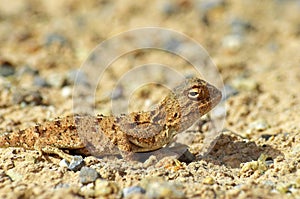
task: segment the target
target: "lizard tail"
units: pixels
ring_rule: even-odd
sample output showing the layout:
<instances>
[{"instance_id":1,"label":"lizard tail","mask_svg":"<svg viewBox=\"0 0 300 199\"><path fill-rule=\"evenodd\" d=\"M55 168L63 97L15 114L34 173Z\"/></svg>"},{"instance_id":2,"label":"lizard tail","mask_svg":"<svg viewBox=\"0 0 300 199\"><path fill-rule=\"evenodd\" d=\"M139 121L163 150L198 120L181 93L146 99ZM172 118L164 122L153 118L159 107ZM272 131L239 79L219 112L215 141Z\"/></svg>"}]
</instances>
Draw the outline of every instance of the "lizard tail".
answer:
<instances>
[{"instance_id":1,"label":"lizard tail","mask_svg":"<svg viewBox=\"0 0 300 199\"><path fill-rule=\"evenodd\" d=\"M31 145L33 146L35 141L35 139L28 139L28 136L26 136L27 134L25 130L20 130L10 133L4 133L0 134L0 147L2 148L13 147L17 147L32 148Z\"/></svg>"}]
</instances>

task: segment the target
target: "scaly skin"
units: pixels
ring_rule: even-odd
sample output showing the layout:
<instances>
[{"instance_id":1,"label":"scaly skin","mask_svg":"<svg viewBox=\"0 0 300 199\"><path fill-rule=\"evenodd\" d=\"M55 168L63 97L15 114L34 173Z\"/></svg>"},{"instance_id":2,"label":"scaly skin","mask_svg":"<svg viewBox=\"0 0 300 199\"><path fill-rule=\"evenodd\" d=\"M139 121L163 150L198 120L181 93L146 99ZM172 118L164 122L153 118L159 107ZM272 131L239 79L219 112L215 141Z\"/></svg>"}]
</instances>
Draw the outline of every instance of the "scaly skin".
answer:
<instances>
[{"instance_id":1,"label":"scaly skin","mask_svg":"<svg viewBox=\"0 0 300 199\"><path fill-rule=\"evenodd\" d=\"M127 115L115 116L106 116L100 115L96 116L84 115L74 115L37 125L26 129L0 135L0 147L22 147L26 149L36 149L43 153L54 153L68 160L72 157L60 150L64 149L74 150L78 153L85 155L101 155L114 154L118 151L124 154L135 152L143 152L152 151L160 148L169 143L176 134L184 131L197 121L201 116L207 113L218 104L222 96L220 91L216 88L203 80L196 78L188 78L177 87L154 109L148 112L134 112Z\"/></svg>"}]
</instances>

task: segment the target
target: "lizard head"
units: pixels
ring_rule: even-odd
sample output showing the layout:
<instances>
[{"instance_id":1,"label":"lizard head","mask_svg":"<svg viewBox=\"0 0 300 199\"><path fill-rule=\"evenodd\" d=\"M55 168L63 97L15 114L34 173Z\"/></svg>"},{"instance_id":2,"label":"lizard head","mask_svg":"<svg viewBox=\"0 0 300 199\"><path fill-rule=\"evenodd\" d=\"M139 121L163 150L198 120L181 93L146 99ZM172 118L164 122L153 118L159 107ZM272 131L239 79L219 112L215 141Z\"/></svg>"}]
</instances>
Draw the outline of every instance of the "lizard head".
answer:
<instances>
[{"instance_id":1,"label":"lizard head","mask_svg":"<svg viewBox=\"0 0 300 199\"><path fill-rule=\"evenodd\" d=\"M201 113L201 116L205 114L215 107L220 101L222 97L222 95L221 91L216 88L216 87L201 79L197 78L187 78L185 81L185 85L183 89L183 92L179 95L178 99L180 103L181 106L186 107L198 109L194 111ZM175 93L177 93L176 90Z\"/></svg>"},{"instance_id":2,"label":"lizard head","mask_svg":"<svg viewBox=\"0 0 300 199\"><path fill-rule=\"evenodd\" d=\"M181 129L185 129L191 125L196 121L203 115L207 113L217 105L220 101L222 97L222 93L216 87L201 79L194 77L190 78L186 78L184 82L177 87L173 89L173 96L170 98L173 98L173 109L175 104L176 110L174 111L180 120Z\"/></svg>"}]
</instances>

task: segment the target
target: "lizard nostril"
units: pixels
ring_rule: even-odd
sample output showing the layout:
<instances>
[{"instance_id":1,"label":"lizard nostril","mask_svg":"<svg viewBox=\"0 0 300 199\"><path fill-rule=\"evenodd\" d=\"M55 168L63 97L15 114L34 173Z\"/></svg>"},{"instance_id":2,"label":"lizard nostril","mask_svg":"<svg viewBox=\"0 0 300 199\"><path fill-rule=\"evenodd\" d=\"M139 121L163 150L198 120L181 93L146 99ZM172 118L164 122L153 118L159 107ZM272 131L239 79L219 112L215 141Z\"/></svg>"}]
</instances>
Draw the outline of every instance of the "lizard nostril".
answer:
<instances>
[{"instance_id":1,"label":"lizard nostril","mask_svg":"<svg viewBox=\"0 0 300 199\"><path fill-rule=\"evenodd\" d=\"M178 112L174 113L173 117L174 115L174 118L176 118L178 117L178 113L176 113Z\"/></svg>"}]
</instances>

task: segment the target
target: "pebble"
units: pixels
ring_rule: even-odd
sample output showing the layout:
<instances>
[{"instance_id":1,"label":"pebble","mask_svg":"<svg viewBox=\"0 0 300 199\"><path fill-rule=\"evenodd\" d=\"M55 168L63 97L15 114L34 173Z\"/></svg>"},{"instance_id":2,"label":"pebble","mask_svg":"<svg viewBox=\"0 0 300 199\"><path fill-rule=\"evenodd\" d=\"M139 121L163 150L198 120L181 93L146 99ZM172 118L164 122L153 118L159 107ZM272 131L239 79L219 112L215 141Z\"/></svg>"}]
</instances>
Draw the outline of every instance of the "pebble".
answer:
<instances>
[{"instance_id":1,"label":"pebble","mask_svg":"<svg viewBox=\"0 0 300 199\"><path fill-rule=\"evenodd\" d=\"M33 81L33 85L39 87L49 87L49 85L47 81L43 78L39 76L35 76Z\"/></svg>"},{"instance_id":2,"label":"pebble","mask_svg":"<svg viewBox=\"0 0 300 199\"><path fill-rule=\"evenodd\" d=\"M15 70L14 66L11 62L4 60L0 60L0 76L7 77L15 74Z\"/></svg>"},{"instance_id":3,"label":"pebble","mask_svg":"<svg viewBox=\"0 0 300 199\"><path fill-rule=\"evenodd\" d=\"M233 19L232 19L230 23L232 31L232 33L238 34L242 34L246 32L248 32L252 30L254 30L254 28L252 24L248 21L242 20L244 19L235 18Z\"/></svg>"},{"instance_id":4,"label":"pebble","mask_svg":"<svg viewBox=\"0 0 300 199\"><path fill-rule=\"evenodd\" d=\"M122 193L119 188L117 184L114 182L98 179L97 179L95 183L95 194L96 198L98 196L106 197L104 196L112 196L109 198L120 198L120 197Z\"/></svg>"},{"instance_id":5,"label":"pebble","mask_svg":"<svg viewBox=\"0 0 300 199\"><path fill-rule=\"evenodd\" d=\"M299 155L300 153L300 144L299 143L297 144L296 145L292 147L292 154L295 155Z\"/></svg>"},{"instance_id":6,"label":"pebble","mask_svg":"<svg viewBox=\"0 0 300 199\"><path fill-rule=\"evenodd\" d=\"M272 137L277 135L266 134L262 134L261 137L262 138L267 141Z\"/></svg>"},{"instance_id":7,"label":"pebble","mask_svg":"<svg viewBox=\"0 0 300 199\"><path fill-rule=\"evenodd\" d=\"M123 95L124 90L122 86L117 86L113 91L111 95L111 99L118 99L122 97Z\"/></svg>"},{"instance_id":8,"label":"pebble","mask_svg":"<svg viewBox=\"0 0 300 199\"><path fill-rule=\"evenodd\" d=\"M254 173L256 170L259 174L263 174L268 168L268 164L267 166L266 159L269 157L264 154L261 154L257 161L253 161L242 164L242 169L241 167L240 173L243 174L250 172L250 173Z\"/></svg>"},{"instance_id":9,"label":"pebble","mask_svg":"<svg viewBox=\"0 0 300 199\"><path fill-rule=\"evenodd\" d=\"M49 33L51 34L47 34L44 39L44 45L46 46L50 46L54 44L59 44L57 45L63 46L67 44L68 43L67 39L63 35L56 33Z\"/></svg>"},{"instance_id":10,"label":"pebble","mask_svg":"<svg viewBox=\"0 0 300 199\"><path fill-rule=\"evenodd\" d=\"M153 181L149 183L146 189L146 194L147 198L153 199L160 198L184 198L184 194L181 190L179 185L172 182L162 181L164 182L155 181Z\"/></svg>"},{"instance_id":11,"label":"pebble","mask_svg":"<svg viewBox=\"0 0 300 199\"><path fill-rule=\"evenodd\" d=\"M63 159L59 162L59 166L64 168L68 168L69 162L68 164L67 160Z\"/></svg>"},{"instance_id":12,"label":"pebble","mask_svg":"<svg viewBox=\"0 0 300 199\"><path fill-rule=\"evenodd\" d=\"M276 187L277 191L278 191L283 194L285 194L289 192L291 187L291 184L287 182L288 183L279 183Z\"/></svg>"},{"instance_id":13,"label":"pebble","mask_svg":"<svg viewBox=\"0 0 300 199\"><path fill-rule=\"evenodd\" d=\"M95 169L88 167L82 167L79 174L79 179L82 184L86 184L96 181L97 178L99 178L99 175Z\"/></svg>"},{"instance_id":14,"label":"pebble","mask_svg":"<svg viewBox=\"0 0 300 199\"><path fill-rule=\"evenodd\" d=\"M217 8L221 6L224 6L225 2L224 0L213 0L209 1L200 1L202 2L197 5L199 6L197 6L200 12L205 12L205 11L207 12L215 8Z\"/></svg>"},{"instance_id":15,"label":"pebble","mask_svg":"<svg viewBox=\"0 0 300 199\"><path fill-rule=\"evenodd\" d=\"M65 83L66 79L64 74L56 73L52 73L54 74L50 74L47 78L47 82L50 83L48 84L56 88L61 88Z\"/></svg>"},{"instance_id":16,"label":"pebble","mask_svg":"<svg viewBox=\"0 0 300 199\"><path fill-rule=\"evenodd\" d=\"M295 181L295 184L297 188L300 188L300 175L296 175L298 176ZM300 174L300 170L298 170L299 172Z\"/></svg>"},{"instance_id":17,"label":"pebble","mask_svg":"<svg viewBox=\"0 0 300 199\"><path fill-rule=\"evenodd\" d=\"M274 165L274 161L273 158L269 157L265 160L265 164L268 166L272 165L273 163Z\"/></svg>"},{"instance_id":18,"label":"pebble","mask_svg":"<svg viewBox=\"0 0 300 199\"><path fill-rule=\"evenodd\" d=\"M255 130L256 131L263 131L269 128L269 124L264 120L257 120L249 124L249 129L246 131L251 131Z\"/></svg>"},{"instance_id":19,"label":"pebble","mask_svg":"<svg viewBox=\"0 0 300 199\"><path fill-rule=\"evenodd\" d=\"M173 2L175 1L162 1L164 2L160 2L160 4L158 6L159 10L164 14L167 16L169 16L176 13L177 11L178 13L179 8L180 7Z\"/></svg>"},{"instance_id":20,"label":"pebble","mask_svg":"<svg viewBox=\"0 0 300 199\"><path fill-rule=\"evenodd\" d=\"M174 52L178 51L178 50L182 44L182 41L180 41L176 38L171 38L167 40L164 45L164 49L168 50L169 51Z\"/></svg>"},{"instance_id":21,"label":"pebble","mask_svg":"<svg viewBox=\"0 0 300 199\"><path fill-rule=\"evenodd\" d=\"M212 0L208 1L199 1L199 2L196 7L198 11L200 14L200 18L203 23L207 25L210 25L210 15L212 16L214 12L218 10L226 5L224 0Z\"/></svg>"},{"instance_id":22,"label":"pebble","mask_svg":"<svg viewBox=\"0 0 300 199\"><path fill-rule=\"evenodd\" d=\"M26 65L19 67L21 68L17 71L17 75L20 76L27 74L36 75L40 74L38 73L40 72L36 69L35 69L30 66L26 64Z\"/></svg>"},{"instance_id":23,"label":"pebble","mask_svg":"<svg viewBox=\"0 0 300 199\"><path fill-rule=\"evenodd\" d=\"M278 43L274 41L270 41L267 45L267 49L271 52L277 52L280 48L279 44Z\"/></svg>"},{"instance_id":24,"label":"pebble","mask_svg":"<svg viewBox=\"0 0 300 199\"><path fill-rule=\"evenodd\" d=\"M10 169L6 171L6 175L9 176L12 181L18 181L22 180L24 176L18 172L17 173L17 169L15 168L11 169Z\"/></svg>"},{"instance_id":25,"label":"pebble","mask_svg":"<svg viewBox=\"0 0 300 199\"><path fill-rule=\"evenodd\" d=\"M64 86L61 90L61 94L64 98L68 98L72 96L72 92L74 90L69 86Z\"/></svg>"},{"instance_id":26,"label":"pebble","mask_svg":"<svg viewBox=\"0 0 300 199\"><path fill-rule=\"evenodd\" d=\"M275 182L271 180L265 180L261 182L263 184L268 186L273 187L275 186Z\"/></svg>"},{"instance_id":27,"label":"pebble","mask_svg":"<svg viewBox=\"0 0 300 199\"><path fill-rule=\"evenodd\" d=\"M207 177L203 180L203 183L209 185L213 185L215 182L214 178L213 178L209 176Z\"/></svg>"},{"instance_id":28,"label":"pebble","mask_svg":"<svg viewBox=\"0 0 300 199\"><path fill-rule=\"evenodd\" d=\"M72 85L76 83L77 84L84 85L88 84L88 80L87 77L84 72L77 69L73 70L71 70L67 73L66 77L67 83Z\"/></svg>"},{"instance_id":29,"label":"pebble","mask_svg":"<svg viewBox=\"0 0 300 199\"><path fill-rule=\"evenodd\" d=\"M232 96L236 95L240 92L239 91L235 89L235 88L228 84L225 84L222 92L223 93L222 97L222 101L224 101L231 97Z\"/></svg>"},{"instance_id":30,"label":"pebble","mask_svg":"<svg viewBox=\"0 0 300 199\"><path fill-rule=\"evenodd\" d=\"M80 169L84 164L84 162L82 156L77 156L75 155L68 166L68 170L69 169L73 171L76 171Z\"/></svg>"},{"instance_id":31,"label":"pebble","mask_svg":"<svg viewBox=\"0 0 300 199\"><path fill-rule=\"evenodd\" d=\"M215 118L222 118L226 117L226 108L224 106L226 105L220 104L222 105L218 106L211 111L211 115Z\"/></svg>"},{"instance_id":32,"label":"pebble","mask_svg":"<svg viewBox=\"0 0 300 199\"><path fill-rule=\"evenodd\" d=\"M243 91L258 91L259 89L258 83L255 80L247 78L239 77L235 79L232 82L232 86L237 89Z\"/></svg>"},{"instance_id":33,"label":"pebble","mask_svg":"<svg viewBox=\"0 0 300 199\"><path fill-rule=\"evenodd\" d=\"M39 105L43 105L43 98L42 94L38 91L21 90L17 90L13 92L12 97L12 103L15 104L24 104Z\"/></svg>"},{"instance_id":34,"label":"pebble","mask_svg":"<svg viewBox=\"0 0 300 199\"><path fill-rule=\"evenodd\" d=\"M178 160L182 162L189 163L193 162L196 158L194 154L192 154L187 148L183 153L178 159Z\"/></svg>"},{"instance_id":35,"label":"pebble","mask_svg":"<svg viewBox=\"0 0 300 199\"><path fill-rule=\"evenodd\" d=\"M133 194L145 194L146 190L139 186L132 186L130 187L124 188L122 192L123 193L123 197L125 197L125 198Z\"/></svg>"},{"instance_id":36,"label":"pebble","mask_svg":"<svg viewBox=\"0 0 300 199\"><path fill-rule=\"evenodd\" d=\"M62 189L71 187L71 185L66 183L60 183L54 187L56 188L54 189Z\"/></svg>"},{"instance_id":37,"label":"pebble","mask_svg":"<svg viewBox=\"0 0 300 199\"><path fill-rule=\"evenodd\" d=\"M80 195L82 195L86 198L95 197L95 187L94 183L90 183L86 185L81 187L80 190Z\"/></svg>"},{"instance_id":38,"label":"pebble","mask_svg":"<svg viewBox=\"0 0 300 199\"><path fill-rule=\"evenodd\" d=\"M242 36L238 34L232 34L225 36L222 40L222 44L223 48L227 50L227 51L231 53L235 53L238 52L238 51L241 47L243 43L243 39L244 40Z\"/></svg>"}]
</instances>

